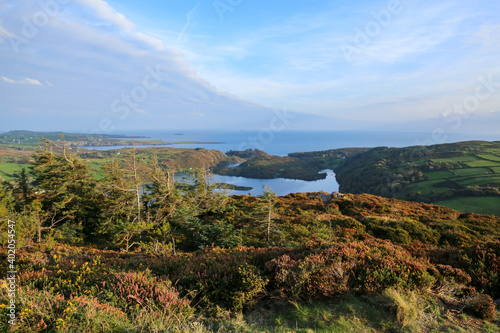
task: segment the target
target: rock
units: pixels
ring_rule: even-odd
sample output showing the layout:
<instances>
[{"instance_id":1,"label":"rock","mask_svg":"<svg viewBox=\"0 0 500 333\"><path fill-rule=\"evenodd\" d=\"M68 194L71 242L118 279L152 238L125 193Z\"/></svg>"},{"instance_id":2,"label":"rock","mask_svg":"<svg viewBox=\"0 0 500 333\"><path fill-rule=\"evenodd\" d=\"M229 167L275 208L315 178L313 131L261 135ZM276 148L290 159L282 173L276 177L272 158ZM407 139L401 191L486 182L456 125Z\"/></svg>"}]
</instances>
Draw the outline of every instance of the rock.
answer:
<instances>
[{"instance_id":1,"label":"rock","mask_svg":"<svg viewBox=\"0 0 500 333\"><path fill-rule=\"evenodd\" d=\"M332 197L336 197L338 199L342 199L343 195L339 192L333 192L332 195Z\"/></svg>"},{"instance_id":2,"label":"rock","mask_svg":"<svg viewBox=\"0 0 500 333\"><path fill-rule=\"evenodd\" d=\"M319 197L322 199L325 204L329 203L334 199L332 198L340 199L344 196L342 194L338 192L334 192L331 194L327 194L323 192L319 192L318 194L309 195L309 197Z\"/></svg>"}]
</instances>

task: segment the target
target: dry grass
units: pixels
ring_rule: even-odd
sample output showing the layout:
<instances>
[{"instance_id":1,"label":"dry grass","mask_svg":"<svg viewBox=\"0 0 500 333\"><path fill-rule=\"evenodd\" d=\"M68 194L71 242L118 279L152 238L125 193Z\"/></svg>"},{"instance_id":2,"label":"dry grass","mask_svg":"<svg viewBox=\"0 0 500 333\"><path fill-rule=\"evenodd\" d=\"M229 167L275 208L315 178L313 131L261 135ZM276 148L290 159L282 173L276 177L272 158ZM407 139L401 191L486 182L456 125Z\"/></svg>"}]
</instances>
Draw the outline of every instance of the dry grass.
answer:
<instances>
[{"instance_id":1,"label":"dry grass","mask_svg":"<svg viewBox=\"0 0 500 333\"><path fill-rule=\"evenodd\" d=\"M436 321L433 315L429 312L430 306L423 295L412 291L404 291L399 289L391 288L384 291L383 296L387 297L393 304L396 310L397 323L401 326L401 331L406 332L427 332L432 327L436 327Z\"/></svg>"}]
</instances>

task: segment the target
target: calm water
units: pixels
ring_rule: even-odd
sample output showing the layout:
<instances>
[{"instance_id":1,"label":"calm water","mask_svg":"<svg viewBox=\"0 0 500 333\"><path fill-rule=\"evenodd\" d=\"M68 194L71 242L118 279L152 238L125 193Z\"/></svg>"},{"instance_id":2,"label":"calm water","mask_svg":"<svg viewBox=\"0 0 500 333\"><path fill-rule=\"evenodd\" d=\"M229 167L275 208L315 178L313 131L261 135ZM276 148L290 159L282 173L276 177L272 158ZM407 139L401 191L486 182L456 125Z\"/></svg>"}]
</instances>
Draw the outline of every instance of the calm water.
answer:
<instances>
[{"instance_id":1,"label":"calm water","mask_svg":"<svg viewBox=\"0 0 500 333\"><path fill-rule=\"evenodd\" d=\"M251 190L238 191L236 190L228 190L228 193L232 195L243 194L250 194L256 196L262 195L264 185L268 187L280 196L291 193L308 192L315 192L322 191L329 192L338 191L339 186L335 178L335 173L331 170L322 170L321 173L325 173L328 175L325 179L313 181L308 181L288 179L279 178L275 179L257 179L241 177L214 175L211 179L211 183L225 183L239 186L252 187ZM188 176L184 173L176 173L176 179L177 181L185 180Z\"/></svg>"},{"instance_id":2,"label":"calm water","mask_svg":"<svg viewBox=\"0 0 500 333\"><path fill-rule=\"evenodd\" d=\"M256 196L261 195L263 191L263 186L266 185L278 195L282 196L290 193L307 192L315 192L322 191L329 192L338 191L339 186L336 180L334 172L330 169L321 171L327 173L327 177L324 180L308 181L278 178L276 179L257 179L229 176L220 176L218 175L214 177L214 182L227 183L242 186L253 187L252 190L243 191L229 190L230 194L250 194Z\"/></svg>"},{"instance_id":3,"label":"calm water","mask_svg":"<svg viewBox=\"0 0 500 333\"><path fill-rule=\"evenodd\" d=\"M432 133L416 132L385 132L353 131L304 131L262 132L257 131L253 132L247 131L234 132L226 131L213 131L187 130L182 132L166 131L125 131L119 134L145 136L169 142L186 141L223 142L219 144L174 144L169 147L182 148L202 148L219 150L225 152L232 150L244 150L250 148L256 148L274 155L285 156L290 153L322 150L351 147L375 147L379 146L398 147L447 143L470 140L484 140L491 141L500 140L500 136L481 134L458 134L452 133L446 134L445 138L439 142L432 141ZM119 146L117 147L97 147L102 150L124 148Z\"/></svg>"},{"instance_id":4,"label":"calm water","mask_svg":"<svg viewBox=\"0 0 500 333\"><path fill-rule=\"evenodd\" d=\"M277 133L261 132L204 131L194 130L181 132L167 131L131 131L120 133L131 136L145 136L169 142L182 141L200 141L223 142L219 144L174 144L167 147L182 148L202 148L219 150L225 152L232 150L244 150L250 148L256 148L273 155L285 156L290 153L297 152L317 151L322 150L351 147L375 147L379 146L398 147L447 143L470 140L484 140L491 141L500 140L500 137L494 135L474 134L447 134L444 140L438 142L432 141L432 133L384 132L335 131L286 131ZM249 187L253 189L249 191L229 191L233 194L247 194L258 195L262 194L262 186L266 185L279 195L300 192L312 192L323 191L327 192L338 191L338 186L333 171L328 170L326 179L315 181L309 181L285 179L256 179L228 176L216 176L213 181ZM117 146L113 147L101 147L95 148L100 150L119 149L124 146Z\"/></svg>"}]
</instances>

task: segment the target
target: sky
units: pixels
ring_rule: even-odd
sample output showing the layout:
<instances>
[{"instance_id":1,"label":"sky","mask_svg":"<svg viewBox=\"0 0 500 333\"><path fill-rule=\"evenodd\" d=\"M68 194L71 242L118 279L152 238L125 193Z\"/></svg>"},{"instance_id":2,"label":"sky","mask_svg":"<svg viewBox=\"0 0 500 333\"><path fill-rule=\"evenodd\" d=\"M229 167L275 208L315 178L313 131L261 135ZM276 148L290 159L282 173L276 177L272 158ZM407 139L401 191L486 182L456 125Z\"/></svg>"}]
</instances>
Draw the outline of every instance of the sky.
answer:
<instances>
[{"instance_id":1,"label":"sky","mask_svg":"<svg viewBox=\"0 0 500 333\"><path fill-rule=\"evenodd\" d=\"M191 128L245 130L252 129L385 130L500 133L500 2L493 0L458 1L374 0L349 1L285 0L266 1L258 0L107 0L3 0L0 4L0 131L19 129L112 133L135 129L176 129Z\"/></svg>"}]
</instances>

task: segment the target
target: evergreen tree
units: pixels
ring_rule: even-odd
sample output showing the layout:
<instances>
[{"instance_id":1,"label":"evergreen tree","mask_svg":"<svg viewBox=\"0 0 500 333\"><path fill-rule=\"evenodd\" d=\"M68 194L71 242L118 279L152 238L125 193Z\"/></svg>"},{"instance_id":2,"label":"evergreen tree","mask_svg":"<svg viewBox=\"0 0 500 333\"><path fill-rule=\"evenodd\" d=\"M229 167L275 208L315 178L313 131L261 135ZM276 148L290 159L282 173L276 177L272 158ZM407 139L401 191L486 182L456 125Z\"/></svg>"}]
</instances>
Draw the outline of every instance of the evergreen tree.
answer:
<instances>
[{"instance_id":1,"label":"evergreen tree","mask_svg":"<svg viewBox=\"0 0 500 333\"><path fill-rule=\"evenodd\" d=\"M140 241L143 236L154 227L155 223L148 216L148 211L144 208L148 206L146 193L145 180L145 166L141 166L137 159L135 146L128 155L126 160L122 163L115 161L108 163L104 168L105 176L103 180L103 193L105 197L105 220L100 231L101 233L109 236L113 244L117 246L123 246L121 249L128 252L133 246L140 245Z\"/></svg>"},{"instance_id":2,"label":"evergreen tree","mask_svg":"<svg viewBox=\"0 0 500 333\"><path fill-rule=\"evenodd\" d=\"M271 245L271 237L273 233L278 233L279 231L278 226L275 222L276 212L275 214L274 208L276 197L276 193L269 188L263 185L263 193L259 200L256 211L253 213L253 217L258 226L257 227L263 230L267 241L268 245Z\"/></svg>"},{"instance_id":3,"label":"evergreen tree","mask_svg":"<svg viewBox=\"0 0 500 333\"><path fill-rule=\"evenodd\" d=\"M24 167L19 175L14 175L19 179L14 182L4 182L4 187L8 188L8 189L12 195L14 202L14 208L16 212L21 212L25 209L29 208L32 198L32 189L29 183L28 176Z\"/></svg>"},{"instance_id":4,"label":"evergreen tree","mask_svg":"<svg viewBox=\"0 0 500 333\"><path fill-rule=\"evenodd\" d=\"M97 188L97 184L92 175L87 164L80 158L68 153L64 141L62 146L57 145L53 142L46 140L45 145L34 154L34 162L31 168L31 172L34 178L33 184L37 192L37 197L40 202L43 211L54 213L53 220L59 221L70 238L90 237L95 232L101 217L101 207L102 199ZM53 150L60 150L59 154Z\"/></svg>"}]
</instances>

